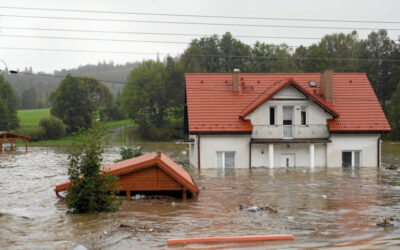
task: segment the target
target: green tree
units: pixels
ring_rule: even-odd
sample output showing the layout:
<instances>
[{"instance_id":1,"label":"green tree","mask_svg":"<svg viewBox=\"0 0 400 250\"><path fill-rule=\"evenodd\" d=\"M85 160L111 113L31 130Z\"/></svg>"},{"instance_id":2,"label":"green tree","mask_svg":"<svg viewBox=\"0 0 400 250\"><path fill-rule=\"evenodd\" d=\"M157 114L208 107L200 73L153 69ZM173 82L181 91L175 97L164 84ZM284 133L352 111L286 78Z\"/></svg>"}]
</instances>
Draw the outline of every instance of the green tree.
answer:
<instances>
[{"instance_id":1,"label":"green tree","mask_svg":"<svg viewBox=\"0 0 400 250\"><path fill-rule=\"evenodd\" d=\"M117 177L109 175L105 172L101 170L102 157L103 149L101 139L103 135L95 116L93 127L85 131L80 131L80 133L75 135L73 142L73 148L69 154L69 165L68 174L72 183L69 187L67 197L67 205L71 212L76 213L95 213L105 211L114 211L118 209L122 201L116 197L117 191L115 184L117 180Z\"/></svg>"},{"instance_id":2,"label":"green tree","mask_svg":"<svg viewBox=\"0 0 400 250\"><path fill-rule=\"evenodd\" d=\"M291 50L286 44L282 44L278 46L269 45L264 43L256 42L252 49L252 71L258 73L269 73L292 72L296 72L296 66L291 54Z\"/></svg>"},{"instance_id":3,"label":"green tree","mask_svg":"<svg viewBox=\"0 0 400 250\"><path fill-rule=\"evenodd\" d=\"M56 91L52 93L50 97L51 107L51 114L61 119L63 123L67 125L67 132L70 133L75 132L79 130L79 128L89 128L91 125L91 112L93 111L88 96L89 96L89 92L85 85L79 78L68 75L64 80L60 82L58 87Z\"/></svg>"},{"instance_id":4,"label":"green tree","mask_svg":"<svg viewBox=\"0 0 400 250\"><path fill-rule=\"evenodd\" d=\"M145 138L152 139L168 139L172 135L171 130L173 130L170 125L168 118L168 111L173 105L173 97L178 90L175 89L174 82L168 80L169 77L165 65L162 63L150 60L144 62L132 70L126 86L123 91L123 108L129 118L133 119L138 124L142 134Z\"/></svg>"},{"instance_id":5,"label":"green tree","mask_svg":"<svg viewBox=\"0 0 400 250\"><path fill-rule=\"evenodd\" d=\"M238 40L234 38L231 33L227 32L220 38L218 46L219 52L222 56L220 59L221 69L219 69L223 72L229 72L227 73L233 72L233 70L238 68L245 72L249 72L251 67L249 58L251 54L251 49L249 45L245 44Z\"/></svg>"},{"instance_id":6,"label":"green tree","mask_svg":"<svg viewBox=\"0 0 400 250\"><path fill-rule=\"evenodd\" d=\"M400 72L399 74L400 63L391 61L389 59L399 59L399 47L388 35L386 30L380 30L377 32L371 32L368 37L364 42L364 53L363 58L367 59L363 64L363 71L366 72L382 105L385 110L386 101L390 100L392 93L396 90L397 84L400 79Z\"/></svg>"},{"instance_id":7,"label":"green tree","mask_svg":"<svg viewBox=\"0 0 400 250\"><path fill-rule=\"evenodd\" d=\"M101 120L109 120L109 111L112 107L113 102L113 98L107 87L102 83L94 78L81 76L79 77L74 77L69 75L62 81L61 81L56 91L50 95L51 107L51 114L61 119L67 126L67 132L69 133L78 131L79 127L88 128L91 126L91 113L96 110L100 112L100 116Z\"/></svg>"},{"instance_id":8,"label":"green tree","mask_svg":"<svg viewBox=\"0 0 400 250\"><path fill-rule=\"evenodd\" d=\"M389 136L391 139L396 140L400 140L400 80L397 85L397 86L396 90L392 96L392 98L390 104L388 108L388 117L391 127L392 130Z\"/></svg>"},{"instance_id":9,"label":"green tree","mask_svg":"<svg viewBox=\"0 0 400 250\"><path fill-rule=\"evenodd\" d=\"M19 122L17 116L17 106L16 97L13 90L8 82L4 80L3 76L0 76L0 131L11 130L16 128L19 126Z\"/></svg>"}]
</instances>

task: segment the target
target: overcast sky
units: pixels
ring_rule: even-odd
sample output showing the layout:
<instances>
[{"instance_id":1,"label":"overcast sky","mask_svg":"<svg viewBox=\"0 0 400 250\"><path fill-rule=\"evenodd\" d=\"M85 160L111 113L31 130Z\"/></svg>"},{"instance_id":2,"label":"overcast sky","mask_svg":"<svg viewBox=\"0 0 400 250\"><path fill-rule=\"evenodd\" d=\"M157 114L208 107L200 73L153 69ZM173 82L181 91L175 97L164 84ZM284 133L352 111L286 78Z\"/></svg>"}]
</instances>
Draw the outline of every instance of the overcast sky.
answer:
<instances>
[{"instance_id":1,"label":"overcast sky","mask_svg":"<svg viewBox=\"0 0 400 250\"><path fill-rule=\"evenodd\" d=\"M67 29L133 32L201 34L222 34L228 31L235 36L273 36L322 38L325 34L343 32L348 33L353 29L321 29L243 26L152 23L120 21L105 21L66 19L33 18L29 16L80 18L176 22L241 24L294 26L353 27L397 29L388 31L391 38L397 41L400 35L400 0L301 0L245 0L215 0L205 1L177 0L173 1L157 0L111 0L34 0L0 0L0 59L6 62L9 69L22 69L31 66L35 72L40 71L50 72L66 68L72 68L89 63L95 64L99 61L112 61L119 64L150 58L155 58L158 52L161 58L168 53L173 55L182 53L190 40L199 36L156 35L77 32L65 31ZM98 13L12 9L3 7L21 7L66 9L101 11L198 15L281 18L381 21L399 22L399 23L349 23L337 22L236 19L168 16ZM237 37L242 41L251 45L257 40L276 44L285 43L291 46L308 45L318 41L309 39L248 38ZM98 41L65 39L31 38L26 36L66 37L123 40L130 40L130 42L116 41ZM65 52L45 51L46 49L69 50L89 50L98 52ZM365 38L372 30L358 30L359 38ZM151 41L169 41L174 43L132 42L132 40ZM63 31L34 30L21 28L56 29ZM101 51L124 52L122 53L105 53ZM0 63L0 69L5 68Z\"/></svg>"}]
</instances>

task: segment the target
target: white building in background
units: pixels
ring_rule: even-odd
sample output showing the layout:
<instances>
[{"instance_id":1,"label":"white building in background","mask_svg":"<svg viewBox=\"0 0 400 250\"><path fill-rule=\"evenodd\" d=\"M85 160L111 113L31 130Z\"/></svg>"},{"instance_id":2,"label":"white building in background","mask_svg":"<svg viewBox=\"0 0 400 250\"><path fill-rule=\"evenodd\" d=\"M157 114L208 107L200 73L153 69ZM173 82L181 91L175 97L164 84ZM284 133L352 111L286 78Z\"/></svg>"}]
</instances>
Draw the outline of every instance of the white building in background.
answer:
<instances>
[{"instance_id":1,"label":"white building in background","mask_svg":"<svg viewBox=\"0 0 400 250\"><path fill-rule=\"evenodd\" d=\"M230 74L186 74L187 117L190 136L190 164L202 168L301 167L376 167L380 165L380 152L381 134L390 131L390 127L373 90L365 74L359 73L335 73L328 71L321 73L271 74L255 74L241 73L237 70Z\"/></svg>"}]
</instances>

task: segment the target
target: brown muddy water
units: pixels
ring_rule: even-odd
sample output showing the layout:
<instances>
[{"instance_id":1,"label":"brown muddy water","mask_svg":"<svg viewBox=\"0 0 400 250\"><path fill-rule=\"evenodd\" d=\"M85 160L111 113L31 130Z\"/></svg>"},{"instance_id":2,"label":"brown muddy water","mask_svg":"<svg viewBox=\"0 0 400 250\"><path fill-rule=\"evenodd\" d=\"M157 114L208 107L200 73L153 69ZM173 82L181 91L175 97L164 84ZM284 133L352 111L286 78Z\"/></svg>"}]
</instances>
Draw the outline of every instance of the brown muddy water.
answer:
<instances>
[{"instance_id":1,"label":"brown muddy water","mask_svg":"<svg viewBox=\"0 0 400 250\"><path fill-rule=\"evenodd\" d=\"M348 169L337 168L327 169L315 169L314 173L306 169L276 169L272 171L266 168L248 169L240 169L224 172L204 169L200 171L187 166L188 156L184 154L187 146L171 143L144 144L146 152L160 149L169 154L171 158L186 166L201 190L198 200L135 200L124 202L119 212L90 215L76 215L66 214L67 210L65 202L58 200L53 190L55 185L65 181L68 164L66 148L46 147L30 148L29 152L6 153L0 154L0 249L71 249L80 244L92 249L167 249L166 239L188 237L250 235L273 234L293 234L296 238L291 242L263 242L255 244L185 245L185 249L209 249L230 248L268 249L285 248L400 249L400 171L374 168ZM400 144L385 144L383 162L399 163ZM104 163L108 164L119 158L119 147L108 147L104 155ZM248 212L246 207L268 205L278 208L278 213L268 211ZM392 217L394 226L385 229L375 225L385 217ZM177 249L183 246L171 247Z\"/></svg>"}]
</instances>

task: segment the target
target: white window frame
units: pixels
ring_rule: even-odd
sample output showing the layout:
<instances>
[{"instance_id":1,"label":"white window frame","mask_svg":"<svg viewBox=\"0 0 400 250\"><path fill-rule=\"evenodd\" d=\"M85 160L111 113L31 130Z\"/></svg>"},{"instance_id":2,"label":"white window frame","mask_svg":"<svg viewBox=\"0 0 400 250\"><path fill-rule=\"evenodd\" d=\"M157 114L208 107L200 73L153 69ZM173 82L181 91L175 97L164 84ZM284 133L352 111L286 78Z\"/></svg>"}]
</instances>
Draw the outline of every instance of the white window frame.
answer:
<instances>
[{"instance_id":1,"label":"white window frame","mask_svg":"<svg viewBox=\"0 0 400 250\"><path fill-rule=\"evenodd\" d=\"M226 168L225 159L225 153L233 153L234 155L234 165L233 167L235 170L236 166L236 151L216 151L216 168L219 168L218 163L218 153L222 153L222 164L221 169L225 169Z\"/></svg>"},{"instance_id":2,"label":"white window frame","mask_svg":"<svg viewBox=\"0 0 400 250\"><path fill-rule=\"evenodd\" d=\"M342 153L342 167L343 165L343 153L346 152L350 152L351 154L351 166L349 167L361 167L362 165L362 150L343 150ZM359 166L355 166L355 152L358 152L359 154Z\"/></svg>"}]
</instances>

